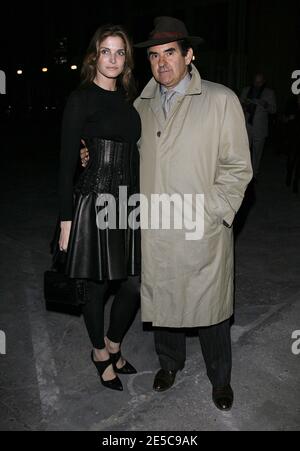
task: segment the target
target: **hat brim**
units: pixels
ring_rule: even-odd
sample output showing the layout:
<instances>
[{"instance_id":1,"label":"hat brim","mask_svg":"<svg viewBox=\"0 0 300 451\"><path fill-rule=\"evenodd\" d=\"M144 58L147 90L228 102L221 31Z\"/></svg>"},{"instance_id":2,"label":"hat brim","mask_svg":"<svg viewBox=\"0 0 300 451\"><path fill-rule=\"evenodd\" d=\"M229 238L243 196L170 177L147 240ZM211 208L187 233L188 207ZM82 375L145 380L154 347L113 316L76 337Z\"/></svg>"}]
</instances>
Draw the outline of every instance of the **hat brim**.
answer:
<instances>
[{"instance_id":1,"label":"hat brim","mask_svg":"<svg viewBox=\"0 0 300 451\"><path fill-rule=\"evenodd\" d=\"M153 47L153 46L166 44L170 42L174 42L186 39L191 42L191 44L199 45L203 43L204 39L200 37L196 36L185 36L187 37L175 38L177 39L167 38L155 39L151 39L147 41L136 44L134 44L135 49L136 48L146 48Z\"/></svg>"}]
</instances>

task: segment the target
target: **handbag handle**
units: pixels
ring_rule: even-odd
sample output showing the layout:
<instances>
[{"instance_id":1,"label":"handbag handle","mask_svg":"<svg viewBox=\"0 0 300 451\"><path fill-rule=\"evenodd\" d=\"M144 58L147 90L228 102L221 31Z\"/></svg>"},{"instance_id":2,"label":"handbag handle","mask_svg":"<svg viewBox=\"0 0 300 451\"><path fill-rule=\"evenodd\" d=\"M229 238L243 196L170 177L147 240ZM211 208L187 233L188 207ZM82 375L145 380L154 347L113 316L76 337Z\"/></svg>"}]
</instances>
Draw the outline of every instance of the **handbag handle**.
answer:
<instances>
[{"instance_id":1,"label":"handbag handle","mask_svg":"<svg viewBox=\"0 0 300 451\"><path fill-rule=\"evenodd\" d=\"M63 251L60 250L57 245L57 248L53 254L52 265L51 269L55 271L60 273L64 273L65 265L66 267L67 256L67 252Z\"/></svg>"}]
</instances>

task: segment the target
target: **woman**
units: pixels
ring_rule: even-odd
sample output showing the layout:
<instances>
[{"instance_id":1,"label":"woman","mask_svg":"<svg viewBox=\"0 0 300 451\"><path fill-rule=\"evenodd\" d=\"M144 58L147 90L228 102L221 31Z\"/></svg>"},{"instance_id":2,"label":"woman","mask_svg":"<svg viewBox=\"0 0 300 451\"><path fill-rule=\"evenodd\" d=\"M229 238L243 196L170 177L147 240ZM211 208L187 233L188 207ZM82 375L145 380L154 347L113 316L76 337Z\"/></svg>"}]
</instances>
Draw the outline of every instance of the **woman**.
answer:
<instances>
[{"instance_id":1,"label":"woman","mask_svg":"<svg viewBox=\"0 0 300 451\"><path fill-rule=\"evenodd\" d=\"M120 344L124 335L131 323L139 305L139 263L138 255L139 241L133 230L117 228L99 228L99 199L105 194L113 195L118 206L119 186L125 186L129 195L138 192L138 154L136 143L140 137L141 127L139 116L131 102L133 91L133 64L132 47L127 35L120 26L105 26L98 29L91 41L82 68L83 84L70 95L63 115L60 167L60 210L61 230L59 242L60 250L67 251L67 274L73 278L86 279L87 301L83 305L83 314L88 333L93 346L91 357L96 367L103 385L113 390L123 390L122 384L116 373L127 374L137 373L135 369L121 357ZM111 281L119 281L118 289L112 305L109 330L104 338L104 306ZM83 138L90 151L89 163L73 188L73 181L79 154L80 142ZM120 213L117 209L117 220Z\"/></svg>"}]
</instances>

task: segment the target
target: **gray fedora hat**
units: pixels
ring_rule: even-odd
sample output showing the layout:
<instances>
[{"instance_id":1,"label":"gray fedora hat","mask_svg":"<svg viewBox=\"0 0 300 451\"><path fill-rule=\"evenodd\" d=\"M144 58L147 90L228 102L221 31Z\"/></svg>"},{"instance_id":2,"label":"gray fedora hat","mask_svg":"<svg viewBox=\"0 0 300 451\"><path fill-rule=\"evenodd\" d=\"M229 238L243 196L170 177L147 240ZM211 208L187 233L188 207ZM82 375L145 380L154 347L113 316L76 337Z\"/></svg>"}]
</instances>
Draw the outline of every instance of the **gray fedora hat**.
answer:
<instances>
[{"instance_id":1,"label":"gray fedora hat","mask_svg":"<svg viewBox=\"0 0 300 451\"><path fill-rule=\"evenodd\" d=\"M184 39L188 39L192 44L200 44L204 42L203 38L196 36L189 36L187 29L184 23L179 19L167 16L163 16L155 18L154 23L154 30L151 32L147 41L133 45L138 48L146 48L167 43Z\"/></svg>"}]
</instances>

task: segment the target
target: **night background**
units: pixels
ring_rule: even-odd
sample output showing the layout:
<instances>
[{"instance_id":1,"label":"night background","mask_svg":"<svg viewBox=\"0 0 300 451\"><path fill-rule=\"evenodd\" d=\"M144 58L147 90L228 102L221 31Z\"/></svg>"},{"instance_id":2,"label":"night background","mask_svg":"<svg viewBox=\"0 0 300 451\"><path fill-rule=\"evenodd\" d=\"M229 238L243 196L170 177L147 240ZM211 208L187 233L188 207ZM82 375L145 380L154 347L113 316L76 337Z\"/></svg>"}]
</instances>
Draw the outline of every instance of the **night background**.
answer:
<instances>
[{"instance_id":1,"label":"night background","mask_svg":"<svg viewBox=\"0 0 300 451\"><path fill-rule=\"evenodd\" d=\"M251 81L254 73L258 71L265 73L269 85L276 91L279 107L283 108L290 93L291 73L299 67L300 43L299 35L300 21L299 2L292 0L283 1L277 0L205 0L189 1L185 7L183 1L121 2L107 2L97 1L68 3L55 0L36 2L9 2L1 7L1 69L7 73L7 97L0 100L14 108L32 108L35 112L46 107L60 107L65 97L79 83L79 68L90 39L98 26L107 23L119 23L125 26L136 43L145 40L153 26L153 18L159 15L172 15L184 21L190 33L202 36L206 43L198 49L196 63L203 78L225 84L237 92ZM140 90L150 77L150 74L143 51L136 51L136 74ZM73 71L69 68L73 65L78 65L78 70ZM23 70L23 75L17 76L17 69ZM42 73L43 66L48 68L48 73Z\"/></svg>"},{"instance_id":2,"label":"night background","mask_svg":"<svg viewBox=\"0 0 300 451\"><path fill-rule=\"evenodd\" d=\"M0 5L0 70L6 73L6 94L0 94L1 167L0 172L0 330L5 332L7 343L6 355L0 354L0 430L47 430L148 431L247 430L300 430L299 354L291 353L293 331L300 331L300 123L293 160L296 184L287 183L287 164L290 158L288 129L285 118L296 97L292 92L292 73L300 68L300 0L229 0L99 1L66 2L62 1L16 2L12 0ZM195 62L202 78L228 86L239 96L243 87L249 85L257 72L264 73L269 87L275 91L278 112L269 116L270 128L258 181L250 184L234 225L236 239L235 314L232 337L234 359L233 378L236 400L233 410L227 416L215 411L198 342L192 334L188 339L186 369L179 374L175 388L160 396L152 393L152 381L158 365L151 331L143 329L138 315L123 345L126 355L142 373L129 380L123 394L111 394L101 388L89 358L89 341L81 318L75 313L46 310L43 289L43 274L51 265L50 244L58 218L57 186L59 166L61 116L67 97L79 85L81 62L91 37L98 26L106 23L123 24L136 43L146 40L153 27L153 18L169 14L184 21L190 34L202 36L206 42L195 51ZM135 50L135 74L140 92L151 76L145 50Z\"/></svg>"}]
</instances>

